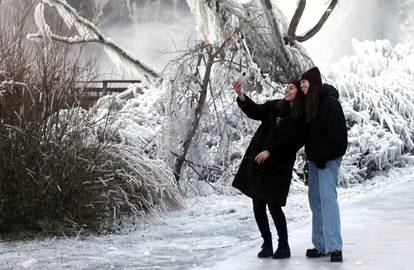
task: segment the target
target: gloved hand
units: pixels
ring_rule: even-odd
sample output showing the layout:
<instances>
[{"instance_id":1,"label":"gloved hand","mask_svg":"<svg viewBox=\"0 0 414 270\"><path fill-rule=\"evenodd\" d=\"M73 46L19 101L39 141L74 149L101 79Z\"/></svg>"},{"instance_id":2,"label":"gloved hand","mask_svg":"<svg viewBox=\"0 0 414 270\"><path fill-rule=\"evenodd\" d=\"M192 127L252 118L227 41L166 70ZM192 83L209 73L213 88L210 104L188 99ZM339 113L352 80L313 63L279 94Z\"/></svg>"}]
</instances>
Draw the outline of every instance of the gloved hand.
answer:
<instances>
[{"instance_id":1,"label":"gloved hand","mask_svg":"<svg viewBox=\"0 0 414 270\"><path fill-rule=\"evenodd\" d=\"M321 169L325 169L326 167L325 162L317 162L316 165L317 168Z\"/></svg>"}]
</instances>

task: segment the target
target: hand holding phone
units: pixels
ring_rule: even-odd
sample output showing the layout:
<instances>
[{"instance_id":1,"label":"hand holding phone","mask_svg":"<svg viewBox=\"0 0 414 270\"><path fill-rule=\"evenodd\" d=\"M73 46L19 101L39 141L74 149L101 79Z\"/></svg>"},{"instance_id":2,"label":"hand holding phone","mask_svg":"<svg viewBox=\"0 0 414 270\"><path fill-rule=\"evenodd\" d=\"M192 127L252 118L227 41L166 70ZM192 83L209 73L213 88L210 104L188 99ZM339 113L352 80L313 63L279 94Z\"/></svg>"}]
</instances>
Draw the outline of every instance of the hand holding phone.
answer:
<instances>
[{"instance_id":1,"label":"hand holding phone","mask_svg":"<svg viewBox=\"0 0 414 270\"><path fill-rule=\"evenodd\" d=\"M237 94L241 94L241 90L245 87L247 79L246 72L243 72L237 79L232 82L233 89L235 90Z\"/></svg>"}]
</instances>

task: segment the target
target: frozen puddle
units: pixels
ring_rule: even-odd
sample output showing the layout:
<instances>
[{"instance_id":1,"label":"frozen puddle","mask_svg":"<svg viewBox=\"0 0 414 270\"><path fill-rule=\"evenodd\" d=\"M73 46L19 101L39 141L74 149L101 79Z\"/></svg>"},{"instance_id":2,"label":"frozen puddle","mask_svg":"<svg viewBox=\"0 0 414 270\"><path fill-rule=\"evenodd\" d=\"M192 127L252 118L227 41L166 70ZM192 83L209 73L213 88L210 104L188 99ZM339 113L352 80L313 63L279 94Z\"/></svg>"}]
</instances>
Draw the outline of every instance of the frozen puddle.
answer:
<instances>
[{"instance_id":1,"label":"frozen puddle","mask_svg":"<svg viewBox=\"0 0 414 270\"><path fill-rule=\"evenodd\" d=\"M389 269L414 269L410 264L414 262L414 168L394 169L385 175L376 177L365 184L346 189L339 189L342 214L344 246L344 263L340 265L327 262L327 258L308 260L304 257L305 249L311 247L310 240L309 210L307 201L306 188L297 184L293 184L286 209L292 254L292 259L281 261L256 259L256 254L261 243L254 219L250 200L244 196L213 195L186 199L187 206L185 210L168 214L162 217L144 219L135 227L116 235L88 237L84 240L66 239L55 239L8 242L0 242L0 270L31 269L53 270L62 269L129 269L146 270L157 269L168 270L205 269L228 270L235 269L239 270L292 269L368 269L376 270Z\"/></svg>"}]
</instances>

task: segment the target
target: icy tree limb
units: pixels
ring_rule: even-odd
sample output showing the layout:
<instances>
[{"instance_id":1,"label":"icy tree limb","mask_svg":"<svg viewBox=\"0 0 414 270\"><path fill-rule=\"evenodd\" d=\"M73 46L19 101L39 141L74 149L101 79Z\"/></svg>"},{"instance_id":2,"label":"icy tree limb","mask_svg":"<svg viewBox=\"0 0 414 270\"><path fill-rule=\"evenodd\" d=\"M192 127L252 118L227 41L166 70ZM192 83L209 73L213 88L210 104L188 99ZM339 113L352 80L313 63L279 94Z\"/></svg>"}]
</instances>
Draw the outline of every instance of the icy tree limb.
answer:
<instances>
[{"instance_id":1,"label":"icy tree limb","mask_svg":"<svg viewBox=\"0 0 414 270\"><path fill-rule=\"evenodd\" d=\"M174 169L174 174L176 178L177 183L179 182L182 168L192 141L198 129L200 121L206 100L209 86L212 69L216 59L220 53L223 53L229 43L234 40L234 36L229 36L215 51L212 45L204 42L200 45L198 55L198 59L196 69L196 77L202 77L202 82L198 85L200 85L200 94L197 100L197 104L194 112L193 121L190 128L187 133L182 147L181 153L178 154L175 164ZM204 69L204 74L200 74L200 70L199 68L203 61L201 60L205 60Z\"/></svg>"},{"instance_id":2,"label":"icy tree limb","mask_svg":"<svg viewBox=\"0 0 414 270\"><path fill-rule=\"evenodd\" d=\"M314 36L317 32L318 33L329 17L331 13L336 6L338 2L337 0L332 0L330 4L316 25L305 34L306 35L298 36L296 34L297 27L300 21L306 6L306 0L300 0L291 22L290 22L287 34L287 39L291 42L297 41L302 42L307 40Z\"/></svg>"},{"instance_id":3,"label":"icy tree limb","mask_svg":"<svg viewBox=\"0 0 414 270\"><path fill-rule=\"evenodd\" d=\"M280 65L284 70L286 74L290 74L294 73L290 70L290 66L289 57L283 40L282 35L275 17L272 10L273 8L270 0L261 0L263 6L265 7L264 12L267 21L270 26L272 35L272 38L277 46L278 47L276 51L280 52L279 55L275 54L275 57L277 57L277 61L280 62Z\"/></svg>"},{"instance_id":4,"label":"icy tree limb","mask_svg":"<svg viewBox=\"0 0 414 270\"><path fill-rule=\"evenodd\" d=\"M269 0L253 0L249 2L243 3L231 0L187 0L191 10L195 16L198 23L198 28L203 36L208 38L211 43L220 42L230 33L239 30L240 34L240 39L244 40L245 45L240 48L244 51L247 47L248 55L252 57L246 61L247 65L253 64L252 68L257 65L264 74L270 75L271 80L281 83L285 83L290 78L297 77L305 70L314 65L312 61L305 51L299 43L287 44L284 39L285 33L281 26L289 23L281 16L281 12L276 12L277 7Z\"/></svg>"},{"instance_id":5,"label":"icy tree limb","mask_svg":"<svg viewBox=\"0 0 414 270\"><path fill-rule=\"evenodd\" d=\"M93 42L103 44L106 51L112 61L114 57L137 70L137 73L143 75L146 81L151 82L161 77L159 71L141 60L137 59L119 46L109 38L104 35L94 24L79 15L74 8L67 4L65 0L42 0L35 9L35 21L40 32L34 34L28 35L28 39L35 39L44 38L66 43L71 44L89 43ZM44 4L48 4L57 9L58 13L68 27L75 27L80 35L72 37L56 35L51 31L49 26L46 22L44 15Z\"/></svg>"}]
</instances>

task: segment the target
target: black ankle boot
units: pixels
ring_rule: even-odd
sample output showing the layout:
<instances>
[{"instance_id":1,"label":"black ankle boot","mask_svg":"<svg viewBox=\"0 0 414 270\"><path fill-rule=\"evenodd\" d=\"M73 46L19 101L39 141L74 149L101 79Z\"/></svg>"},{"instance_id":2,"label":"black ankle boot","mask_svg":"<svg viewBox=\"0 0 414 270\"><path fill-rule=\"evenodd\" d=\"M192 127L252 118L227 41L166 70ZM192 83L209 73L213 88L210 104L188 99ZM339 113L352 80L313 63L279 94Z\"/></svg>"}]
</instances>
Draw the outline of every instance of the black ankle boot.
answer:
<instances>
[{"instance_id":1,"label":"black ankle boot","mask_svg":"<svg viewBox=\"0 0 414 270\"><path fill-rule=\"evenodd\" d=\"M257 256L260 258L266 258L272 256L273 254L272 240L265 240L262 246L260 247L262 248L260 252L259 252Z\"/></svg>"},{"instance_id":2,"label":"black ankle boot","mask_svg":"<svg viewBox=\"0 0 414 270\"><path fill-rule=\"evenodd\" d=\"M278 259L289 258L291 255L289 244L286 242L287 243L282 243L280 241L278 247L276 251L273 255L272 258L274 259Z\"/></svg>"},{"instance_id":3,"label":"black ankle boot","mask_svg":"<svg viewBox=\"0 0 414 270\"><path fill-rule=\"evenodd\" d=\"M342 252L341 250L338 250L330 252L330 261L333 262L342 262L343 260Z\"/></svg>"}]
</instances>

